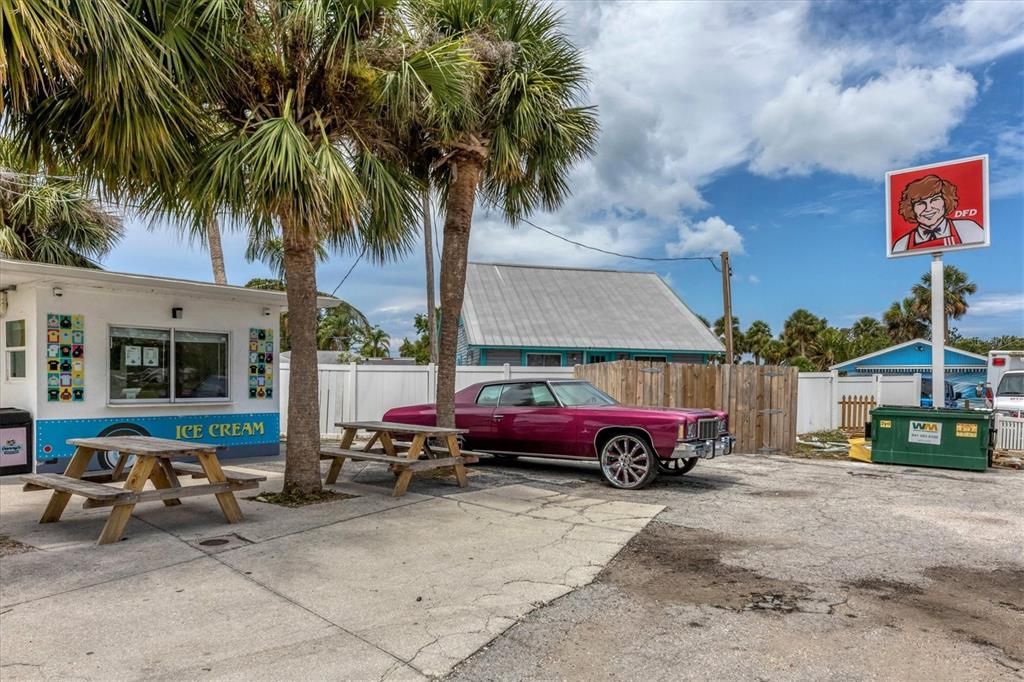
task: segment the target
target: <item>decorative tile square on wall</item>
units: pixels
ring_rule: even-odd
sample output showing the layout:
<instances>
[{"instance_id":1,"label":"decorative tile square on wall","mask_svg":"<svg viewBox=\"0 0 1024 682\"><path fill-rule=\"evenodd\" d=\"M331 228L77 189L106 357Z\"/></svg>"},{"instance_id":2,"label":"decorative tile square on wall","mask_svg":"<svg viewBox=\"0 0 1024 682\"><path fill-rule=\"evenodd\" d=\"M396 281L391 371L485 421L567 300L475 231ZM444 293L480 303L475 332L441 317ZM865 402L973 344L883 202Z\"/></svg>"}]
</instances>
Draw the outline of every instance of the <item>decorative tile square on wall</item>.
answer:
<instances>
[{"instance_id":1,"label":"decorative tile square on wall","mask_svg":"<svg viewBox=\"0 0 1024 682\"><path fill-rule=\"evenodd\" d=\"M249 398L254 399L273 399L273 391L274 333L272 329L249 328L249 365L248 380Z\"/></svg>"},{"instance_id":2,"label":"decorative tile square on wall","mask_svg":"<svg viewBox=\"0 0 1024 682\"><path fill-rule=\"evenodd\" d=\"M85 348L84 325L84 316L48 313L47 318L46 351L47 373L47 402L62 402L83 401L85 388L84 369Z\"/></svg>"}]
</instances>

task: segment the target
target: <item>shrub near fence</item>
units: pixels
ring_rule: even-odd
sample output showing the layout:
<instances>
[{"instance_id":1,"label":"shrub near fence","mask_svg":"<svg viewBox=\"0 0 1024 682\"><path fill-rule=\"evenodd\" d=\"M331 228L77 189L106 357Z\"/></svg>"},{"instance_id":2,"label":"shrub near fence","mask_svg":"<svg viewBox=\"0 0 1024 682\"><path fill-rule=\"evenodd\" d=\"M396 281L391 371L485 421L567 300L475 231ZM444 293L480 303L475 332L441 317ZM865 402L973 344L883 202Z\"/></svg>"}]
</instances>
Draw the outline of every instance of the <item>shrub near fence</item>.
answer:
<instances>
[{"instance_id":1,"label":"shrub near fence","mask_svg":"<svg viewBox=\"0 0 1024 682\"><path fill-rule=\"evenodd\" d=\"M790 452L795 448L796 430L798 369L791 367L740 365L704 365L644 363L633 360L577 366L575 376L589 381L622 403L631 405L720 409L729 413L730 430L737 439L736 451L749 453Z\"/></svg>"}]
</instances>

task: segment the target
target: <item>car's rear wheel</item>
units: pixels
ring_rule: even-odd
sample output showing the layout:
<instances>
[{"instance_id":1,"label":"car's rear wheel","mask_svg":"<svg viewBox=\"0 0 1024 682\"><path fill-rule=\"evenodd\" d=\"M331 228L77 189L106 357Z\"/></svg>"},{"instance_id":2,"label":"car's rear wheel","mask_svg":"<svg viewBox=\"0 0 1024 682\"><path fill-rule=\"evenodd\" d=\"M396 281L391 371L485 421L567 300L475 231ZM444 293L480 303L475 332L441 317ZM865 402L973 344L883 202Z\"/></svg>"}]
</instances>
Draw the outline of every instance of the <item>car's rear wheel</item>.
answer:
<instances>
[{"instance_id":1,"label":"car's rear wheel","mask_svg":"<svg viewBox=\"0 0 1024 682\"><path fill-rule=\"evenodd\" d=\"M680 476L685 474L694 468L699 458L695 457L687 459L681 459L659 460L659 465L661 473L676 476Z\"/></svg>"},{"instance_id":2,"label":"car's rear wheel","mask_svg":"<svg viewBox=\"0 0 1024 682\"><path fill-rule=\"evenodd\" d=\"M601 449L599 457L602 474L607 482L616 488L633 490L645 487L657 477L659 470L656 454L643 438L632 434L619 434L611 436Z\"/></svg>"}]
</instances>

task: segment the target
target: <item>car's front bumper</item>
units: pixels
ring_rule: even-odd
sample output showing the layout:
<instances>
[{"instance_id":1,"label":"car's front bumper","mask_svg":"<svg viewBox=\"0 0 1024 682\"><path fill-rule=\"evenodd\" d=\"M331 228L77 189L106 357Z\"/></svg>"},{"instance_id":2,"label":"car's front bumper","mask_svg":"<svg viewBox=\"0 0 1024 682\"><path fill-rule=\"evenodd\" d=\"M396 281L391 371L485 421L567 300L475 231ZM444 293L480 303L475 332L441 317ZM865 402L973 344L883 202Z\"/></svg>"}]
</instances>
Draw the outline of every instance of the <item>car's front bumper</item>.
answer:
<instances>
[{"instance_id":1,"label":"car's front bumper","mask_svg":"<svg viewBox=\"0 0 1024 682\"><path fill-rule=\"evenodd\" d=\"M736 438L730 435L724 434L714 439L683 441L678 442L671 456L672 459L688 459L696 457L710 459L720 455L727 455L732 453Z\"/></svg>"}]
</instances>

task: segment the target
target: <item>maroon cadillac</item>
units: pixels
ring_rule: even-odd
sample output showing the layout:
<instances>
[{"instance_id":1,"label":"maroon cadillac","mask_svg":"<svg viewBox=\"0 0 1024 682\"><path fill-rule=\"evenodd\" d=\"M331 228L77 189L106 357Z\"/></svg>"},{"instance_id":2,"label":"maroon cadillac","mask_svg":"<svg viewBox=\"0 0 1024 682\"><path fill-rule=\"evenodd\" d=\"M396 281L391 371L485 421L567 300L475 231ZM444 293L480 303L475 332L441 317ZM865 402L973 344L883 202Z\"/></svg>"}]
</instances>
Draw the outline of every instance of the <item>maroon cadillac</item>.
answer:
<instances>
[{"instance_id":1,"label":"maroon cadillac","mask_svg":"<svg viewBox=\"0 0 1024 682\"><path fill-rule=\"evenodd\" d=\"M511 457L522 456L588 460L598 459L603 477L615 488L640 489L652 482L660 474L681 475L691 470L699 459L731 453L735 440L728 432L728 417L725 412L702 409L632 407L621 405L588 382L572 380L519 380L477 383L455 394L456 426L468 431L463 442L467 449ZM420 425L435 425L436 413L433 403L392 409L383 416L384 421Z\"/></svg>"}]
</instances>

